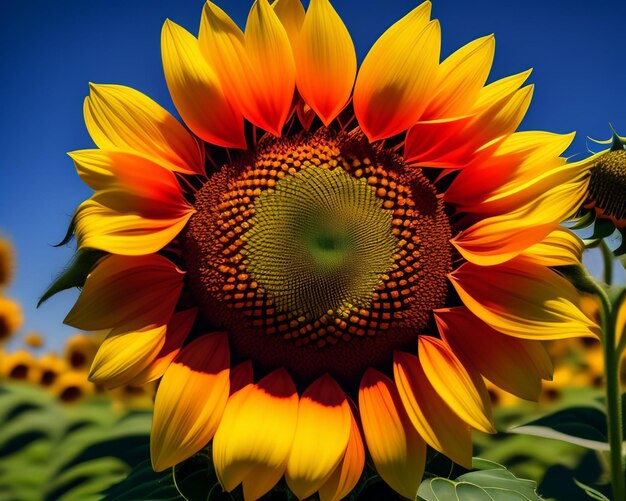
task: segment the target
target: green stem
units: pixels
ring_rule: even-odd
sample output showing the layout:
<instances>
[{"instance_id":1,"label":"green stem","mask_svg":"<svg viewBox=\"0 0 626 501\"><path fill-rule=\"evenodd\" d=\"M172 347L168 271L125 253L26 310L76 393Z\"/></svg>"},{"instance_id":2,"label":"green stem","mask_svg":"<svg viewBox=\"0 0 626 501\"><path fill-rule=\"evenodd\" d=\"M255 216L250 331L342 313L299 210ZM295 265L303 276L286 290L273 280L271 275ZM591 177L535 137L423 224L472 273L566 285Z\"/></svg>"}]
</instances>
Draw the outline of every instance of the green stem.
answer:
<instances>
[{"instance_id":1,"label":"green stem","mask_svg":"<svg viewBox=\"0 0 626 501\"><path fill-rule=\"evenodd\" d=\"M612 492L613 499L618 500L626 499L626 482L622 460L622 416L619 375L619 357L615 344L616 312L613 311L608 295L601 286L597 285L597 294L602 304L602 325L606 390L607 422L608 436L610 447L610 461Z\"/></svg>"},{"instance_id":2,"label":"green stem","mask_svg":"<svg viewBox=\"0 0 626 501\"><path fill-rule=\"evenodd\" d=\"M601 251L602 255L603 265L603 273L604 281L607 285L611 285L613 280L613 254L612 252L604 240L601 240L599 247Z\"/></svg>"}]
</instances>

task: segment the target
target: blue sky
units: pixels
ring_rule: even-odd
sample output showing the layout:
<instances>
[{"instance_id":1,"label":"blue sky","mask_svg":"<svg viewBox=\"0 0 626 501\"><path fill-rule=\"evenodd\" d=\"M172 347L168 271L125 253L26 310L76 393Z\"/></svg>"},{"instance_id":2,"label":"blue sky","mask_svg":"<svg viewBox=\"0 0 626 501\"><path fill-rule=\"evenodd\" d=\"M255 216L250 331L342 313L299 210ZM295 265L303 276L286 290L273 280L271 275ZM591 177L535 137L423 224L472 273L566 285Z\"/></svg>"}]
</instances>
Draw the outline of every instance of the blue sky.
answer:
<instances>
[{"instance_id":1,"label":"blue sky","mask_svg":"<svg viewBox=\"0 0 626 501\"><path fill-rule=\"evenodd\" d=\"M25 331L38 330L47 336L47 347L58 348L72 330L61 323L76 297L74 291L61 294L35 310L36 300L72 255L72 247L56 249L51 246L62 238L74 208L91 193L79 180L66 151L93 147L82 120L82 102L88 91L88 82L125 84L141 90L173 112L162 73L159 42L162 23L168 17L196 34L203 0L65 0L58 2L35 0L0 0L0 14L4 26L0 33L0 128L0 232L14 240L18 258L16 279L7 294L21 302L26 317ZM622 0L605 1L547 0L508 1L496 0L433 0L433 16L441 19L444 56L473 39L494 32L496 36L496 54L491 80L534 67L531 80L536 86L533 102L521 129L540 129L563 133L575 130L579 133L569 153L585 155L585 136L608 138L608 121L626 135L626 69L622 63L626 44L626 3ZM337 0L333 2L351 32L361 61L374 40L393 22L420 2L404 0ZM249 6L248 1L217 2L243 27Z\"/></svg>"}]
</instances>

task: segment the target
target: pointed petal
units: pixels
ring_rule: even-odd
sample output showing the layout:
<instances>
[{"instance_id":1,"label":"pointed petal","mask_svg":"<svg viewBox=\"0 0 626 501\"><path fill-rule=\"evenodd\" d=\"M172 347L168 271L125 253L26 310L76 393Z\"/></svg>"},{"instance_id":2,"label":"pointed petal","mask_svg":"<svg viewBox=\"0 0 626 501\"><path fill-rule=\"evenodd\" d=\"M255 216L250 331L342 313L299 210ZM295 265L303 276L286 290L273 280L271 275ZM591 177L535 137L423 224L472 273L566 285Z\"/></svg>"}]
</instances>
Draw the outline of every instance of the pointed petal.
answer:
<instances>
[{"instance_id":1,"label":"pointed petal","mask_svg":"<svg viewBox=\"0 0 626 501\"><path fill-rule=\"evenodd\" d=\"M103 258L89 275L76 303L65 319L65 323L81 330L96 330L114 328L122 328L128 331L152 325L162 325L168 322L180 295L184 273L179 270L172 262L161 256L153 254L148 256L134 257L111 255Z\"/></svg>"},{"instance_id":2,"label":"pointed petal","mask_svg":"<svg viewBox=\"0 0 626 501\"><path fill-rule=\"evenodd\" d=\"M198 312L198 308L193 308L185 311L178 312L173 315L168 323L165 337L165 341L160 351L152 361L139 373L129 382L135 386L140 386L162 377L166 370L180 351L186 338L192 327Z\"/></svg>"},{"instance_id":3,"label":"pointed petal","mask_svg":"<svg viewBox=\"0 0 626 501\"><path fill-rule=\"evenodd\" d=\"M475 315L496 330L520 338L539 340L559 339L578 336L597 337L599 328L579 310L580 296L571 283L552 270L526 260L514 259L500 265L483 267L470 263L466 263L449 275L449 279L465 305Z\"/></svg>"},{"instance_id":4,"label":"pointed petal","mask_svg":"<svg viewBox=\"0 0 626 501\"><path fill-rule=\"evenodd\" d=\"M493 329L463 307L440 309L435 312L435 318L442 337L461 360L467 365L478 371L491 382L510 393L529 400L537 400L541 391L541 380L545 373L543 367L552 366L549 357L541 342L522 339L505 335Z\"/></svg>"},{"instance_id":5,"label":"pointed petal","mask_svg":"<svg viewBox=\"0 0 626 501\"><path fill-rule=\"evenodd\" d=\"M78 174L85 183L96 191L114 190L116 197L106 197L110 202L109 207L118 211L136 212L151 218L171 218L178 217L189 212L191 208L185 199L175 176L172 172L146 157L127 152L96 150L79 150L69 153L76 166Z\"/></svg>"},{"instance_id":6,"label":"pointed petal","mask_svg":"<svg viewBox=\"0 0 626 501\"><path fill-rule=\"evenodd\" d=\"M584 243L578 236L571 231L560 226L556 226L542 241L526 249L521 255L535 263L546 267L565 266L571 265L574 266L580 265L584 248Z\"/></svg>"},{"instance_id":7,"label":"pointed petal","mask_svg":"<svg viewBox=\"0 0 626 501\"><path fill-rule=\"evenodd\" d=\"M338 501L344 498L351 492L358 482L361 476L365 462L365 453L360 431L357 422L352 414L350 435L345 453L343 458L335 470L326 482L319 490L320 501Z\"/></svg>"},{"instance_id":8,"label":"pointed petal","mask_svg":"<svg viewBox=\"0 0 626 501\"><path fill-rule=\"evenodd\" d=\"M305 14L304 8L300 0L277 0L271 5L278 18L281 22L289 38L292 48L296 46L300 31L304 22Z\"/></svg>"},{"instance_id":9,"label":"pointed petal","mask_svg":"<svg viewBox=\"0 0 626 501\"><path fill-rule=\"evenodd\" d=\"M415 498L425 466L426 446L407 416L394 383L382 373L370 368L364 373L359 390L359 405L367 447L377 471L385 482L401 495L410 499Z\"/></svg>"},{"instance_id":10,"label":"pointed petal","mask_svg":"<svg viewBox=\"0 0 626 501\"><path fill-rule=\"evenodd\" d=\"M185 122L195 134L207 142L221 146L245 149L246 145L243 129L243 116L228 101L217 76L203 57L197 39L181 27L167 19L162 28L161 42L163 66L168 88L177 109Z\"/></svg>"},{"instance_id":11,"label":"pointed petal","mask_svg":"<svg viewBox=\"0 0 626 501\"><path fill-rule=\"evenodd\" d=\"M487 108L498 102L517 91L521 87L531 74L532 69L530 69L525 71L496 81L482 88L480 92L477 100L473 107L476 109L480 109Z\"/></svg>"},{"instance_id":12,"label":"pointed petal","mask_svg":"<svg viewBox=\"0 0 626 501\"><path fill-rule=\"evenodd\" d=\"M328 479L343 457L349 440L351 425L351 412L346 396L337 383L330 376L325 375L310 385L300 398L298 413L298 422L285 476L288 486L301 499L305 499L317 491Z\"/></svg>"},{"instance_id":13,"label":"pointed petal","mask_svg":"<svg viewBox=\"0 0 626 501\"><path fill-rule=\"evenodd\" d=\"M492 34L472 41L456 51L440 64L437 74L438 84L424 114L424 120L435 119L445 117L458 117L471 111L472 106L478 97L490 71L495 51L495 39Z\"/></svg>"},{"instance_id":14,"label":"pointed petal","mask_svg":"<svg viewBox=\"0 0 626 501\"><path fill-rule=\"evenodd\" d=\"M136 214L124 212L119 212L108 207L118 201L128 201L127 193L120 190L107 190L107 192L100 192L84 202L77 209L75 216L75 232L79 249L86 248L99 249L107 252L130 256L136 256L154 253L162 249L174 239L183 229L195 211L191 209L185 214L172 218L149 218Z\"/></svg>"},{"instance_id":15,"label":"pointed petal","mask_svg":"<svg viewBox=\"0 0 626 501\"><path fill-rule=\"evenodd\" d=\"M495 432L492 422L489 398L481 378L473 377L444 341L430 336L418 336L419 343L418 356L424 372L435 390L458 416L471 426L481 431L488 433Z\"/></svg>"},{"instance_id":16,"label":"pointed petal","mask_svg":"<svg viewBox=\"0 0 626 501\"><path fill-rule=\"evenodd\" d=\"M225 490L232 491L239 483L244 482L244 497L246 485L251 498L258 497L271 489L284 473L294 437L298 416L298 396L291 378L284 369L279 369L265 377L257 383L248 385L231 395L213 442L213 459L218 479Z\"/></svg>"},{"instance_id":17,"label":"pointed petal","mask_svg":"<svg viewBox=\"0 0 626 501\"><path fill-rule=\"evenodd\" d=\"M223 333L216 333L203 336L194 340L182 349L177 357L167 369L161 381L156 395L150 444L152 465L155 471L161 471L182 461L202 449L212 438L220 422L229 395L229 365L230 359L227 334Z\"/></svg>"},{"instance_id":18,"label":"pointed petal","mask_svg":"<svg viewBox=\"0 0 626 501\"><path fill-rule=\"evenodd\" d=\"M454 413L452 409L447 405L430 383L419 360L416 356L401 352L396 352L394 358L394 377L402 403L413 425L428 444L457 463L467 468L471 468L472 449L470 427Z\"/></svg>"},{"instance_id":19,"label":"pointed petal","mask_svg":"<svg viewBox=\"0 0 626 501\"><path fill-rule=\"evenodd\" d=\"M326 126L336 117L349 101L353 86L357 68L356 54L351 37L343 22L328 0L311 0L294 51L297 72L296 79L297 87L304 100L317 114Z\"/></svg>"},{"instance_id":20,"label":"pointed petal","mask_svg":"<svg viewBox=\"0 0 626 501\"><path fill-rule=\"evenodd\" d=\"M89 380L95 383L100 383L112 388L128 383L137 375L148 367L161 350L165 342L166 324L154 327L149 327L130 332L123 329L113 329L100 346L93 361L89 375Z\"/></svg>"},{"instance_id":21,"label":"pointed petal","mask_svg":"<svg viewBox=\"0 0 626 501\"><path fill-rule=\"evenodd\" d=\"M193 137L170 113L143 94L131 88L118 85L102 85L90 84L90 96L86 98L84 106L85 123L92 138L99 148L107 150L125 150L152 157L154 161L173 171L188 174L204 174L204 151Z\"/></svg>"},{"instance_id":22,"label":"pointed petal","mask_svg":"<svg viewBox=\"0 0 626 501\"><path fill-rule=\"evenodd\" d=\"M428 1L423 3L390 27L375 43L362 63L356 80L353 98L355 114L363 131L371 141L392 136L407 129L418 121L426 107L435 84L440 50L440 27L438 21L428 22L432 3Z\"/></svg>"}]
</instances>

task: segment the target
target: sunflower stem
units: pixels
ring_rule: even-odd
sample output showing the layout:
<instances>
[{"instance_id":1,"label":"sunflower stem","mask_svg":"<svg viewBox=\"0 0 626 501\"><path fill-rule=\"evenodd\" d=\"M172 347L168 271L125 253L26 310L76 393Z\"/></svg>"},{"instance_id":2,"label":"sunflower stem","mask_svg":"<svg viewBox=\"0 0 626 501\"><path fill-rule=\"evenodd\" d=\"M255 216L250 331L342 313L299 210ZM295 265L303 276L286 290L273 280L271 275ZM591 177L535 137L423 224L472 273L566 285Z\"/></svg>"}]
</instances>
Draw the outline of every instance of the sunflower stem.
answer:
<instances>
[{"instance_id":1,"label":"sunflower stem","mask_svg":"<svg viewBox=\"0 0 626 501\"><path fill-rule=\"evenodd\" d=\"M602 254L603 266L603 277L604 281L607 285L611 285L613 280L613 254L612 252L604 240L601 241L599 246Z\"/></svg>"},{"instance_id":2,"label":"sunflower stem","mask_svg":"<svg viewBox=\"0 0 626 501\"><path fill-rule=\"evenodd\" d=\"M619 357L615 341L616 317L617 313L612 307L611 302L606 292L600 285L596 284L597 293L602 306L602 338L604 353L604 363L606 387L607 426L610 449L610 465L613 500L626 499L626 489L625 474L622 459L622 415L619 376Z\"/></svg>"}]
</instances>

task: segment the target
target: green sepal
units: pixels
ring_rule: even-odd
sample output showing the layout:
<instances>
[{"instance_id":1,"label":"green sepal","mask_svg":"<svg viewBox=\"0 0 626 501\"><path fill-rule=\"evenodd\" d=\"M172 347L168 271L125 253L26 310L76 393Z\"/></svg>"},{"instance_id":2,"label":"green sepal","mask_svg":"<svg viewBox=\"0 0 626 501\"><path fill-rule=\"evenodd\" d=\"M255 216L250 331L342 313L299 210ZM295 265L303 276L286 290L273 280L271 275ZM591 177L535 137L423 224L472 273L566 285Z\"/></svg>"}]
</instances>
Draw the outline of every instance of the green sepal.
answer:
<instances>
[{"instance_id":1,"label":"green sepal","mask_svg":"<svg viewBox=\"0 0 626 501\"><path fill-rule=\"evenodd\" d=\"M594 499L600 501L611 501L606 496L597 490L581 482L574 478L573 480L575 484L579 487L586 493L589 498Z\"/></svg>"},{"instance_id":2,"label":"green sepal","mask_svg":"<svg viewBox=\"0 0 626 501\"><path fill-rule=\"evenodd\" d=\"M76 224L76 217L78 212L78 208L72 216L65 235L63 239L58 243L53 246L56 247L60 247L69 243L72 239L74 235Z\"/></svg>"},{"instance_id":3,"label":"green sepal","mask_svg":"<svg viewBox=\"0 0 626 501\"><path fill-rule=\"evenodd\" d=\"M614 255L618 257L623 265L626 267L626 227L619 230L621 238L621 244L613 251Z\"/></svg>"},{"instance_id":4,"label":"green sepal","mask_svg":"<svg viewBox=\"0 0 626 501\"><path fill-rule=\"evenodd\" d=\"M421 483L417 493L417 499L424 501L444 501L452 499L472 501L509 501L513 500L528 501L540 501L541 497L536 492L537 484L533 481L518 478L500 464L479 458L473 458L473 471L462 475L453 480L447 478L439 477L426 479Z\"/></svg>"},{"instance_id":5,"label":"green sepal","mask_svg":"<svg viewBox=\"0 0 626 501\"><path fill-rule=\"evenodd\" d=\"M57 293L74 287L83 287L87 277L90 272L98 260L108 254L106 252L94 249L80 249L66 268L54 281L43 294L37 303L37 307Z\"/></svg>"},{"instance_id":6,"label":"green sepal","mask_svg":"<svg viewBox=\"0 0 626 501\"><path fill-rule=\"evenodd\" d=\"M587 227L593 223L595 218L595 212L587 210L579 217L574 220L574 224L571 226L569 226L569 229L574 230L582 229Z\"/></svg>"},{"instance_id":7,"label":"green sepal","mask_svg":"<svg viewBox=\"0 0 626 501\"><path fill-rule=\"evenodd\" d=\"M575 288L582 292L593 294L598 294L598 285L592 276L588 273L586 269L581 266L571 265L561 266L555 268L555 270L573 284Z\"/></svg>"},{"instance_id":8,"label":"green sepal","mask_svg":"<svg viewBox=\"0 0 626 501\"><path fill-rule=\"evenodd\" d=\"M587 240L603 239L611 235L615 230L615 225L609 220L600 218L596 220L592 234Z\"/></svg>"}]
</instances>

